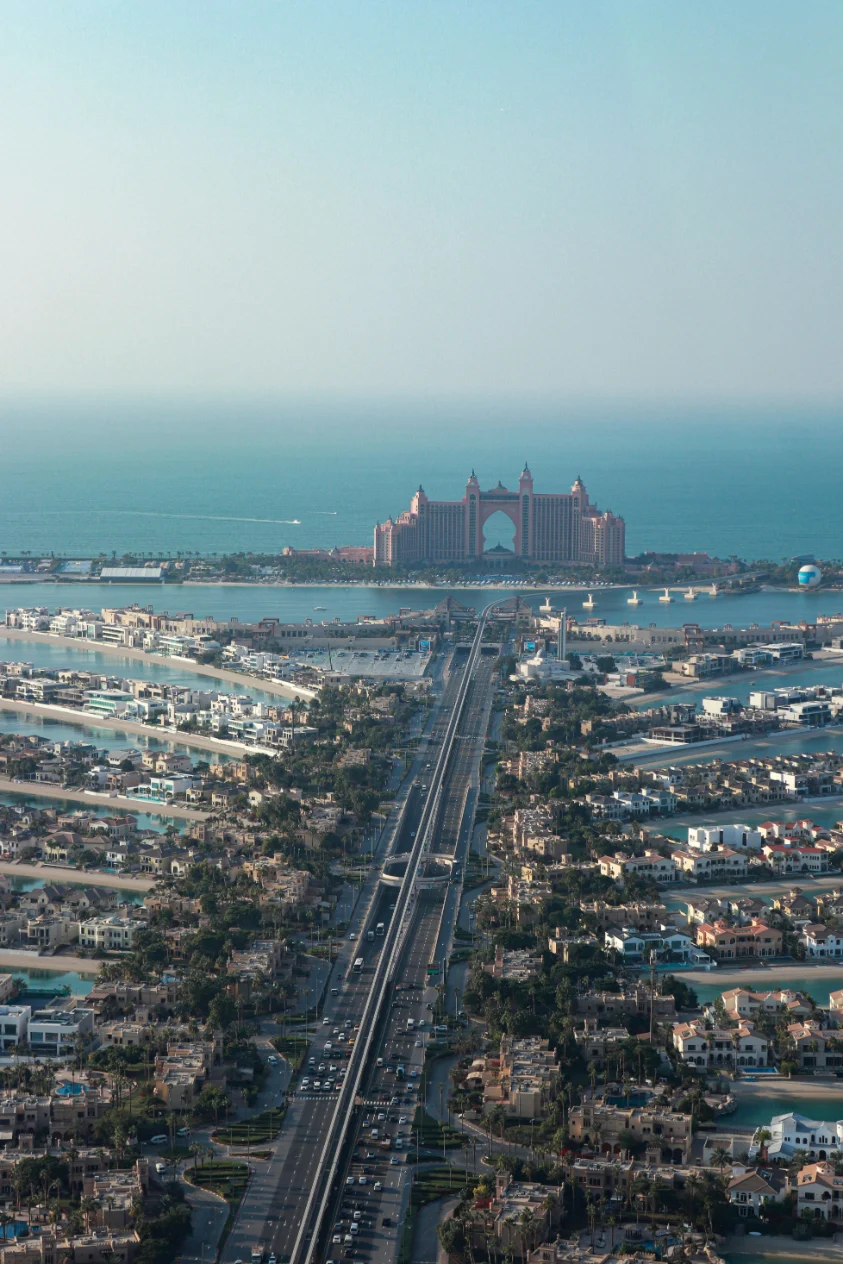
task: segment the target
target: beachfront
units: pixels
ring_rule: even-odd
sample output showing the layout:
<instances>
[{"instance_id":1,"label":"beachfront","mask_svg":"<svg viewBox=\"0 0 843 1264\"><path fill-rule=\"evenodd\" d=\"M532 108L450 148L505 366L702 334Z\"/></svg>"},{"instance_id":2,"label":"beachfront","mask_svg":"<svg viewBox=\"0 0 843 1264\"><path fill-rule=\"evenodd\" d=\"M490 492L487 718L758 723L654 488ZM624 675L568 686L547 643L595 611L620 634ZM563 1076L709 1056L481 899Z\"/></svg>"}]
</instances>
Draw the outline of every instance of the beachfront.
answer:
<instances>
[{"instance_id":1,"label":"beachfront","mask_svg":"<svg viewBox=\"0 0 843 1264\"><path fill-rule=\"evenodd\" d=\"M69 866L53 865L42 862L0 861L0 872L19 878L35 878L45 883L50 882L71 883L76 885L109 887L146 894L155 886L157 878L140 875L129 875L116 872L105 872L98 870L80 870Z\"/></svg>"},{"instance_id":2,"label":"beachfront","mask_svg":"<svg viewBox=\"0 0 843 1264\"><path fill-rule=\"evenodd\" d=\"M244 743L136 721L111 716L107 717L97 716L77 708L0 698L0 711L54 719L68 723L75 723L85 728L108 729L164 740L168 739L186 747L200 750L239 756L247 752L253 752L259 748Z\"/></svg>"},{"instance_id":3,"label":"beachfront","mask_svg":"<svg viewBox=\"0 0 843 1264\"><path fill-rule=\"evenodd\" d=\"M204 664L200 664L191 659L176 658L131 647L115 645L102 641L87 641L82 638L66 637L47 632L35 632L1 625L0 638L37 644L44 643L61 646L79 652L103 652L141 662L162 663L176 667L183 666L186 671L235 685L242 689L251 687L272 695L289 700L296 699L311 700L317 696L316 691L288 683L271 680Z\"/></svg>"},{"instance_id":4,"label":"beachfront","mask_svg":"<svg viewBox=\"0 0 843 1264\"><path fill-rule=\"evenodd\" d=\"M30 781L20 781L0 776L0 793L10 793L28 797L64 801L90 807L94 805L111 809L159 814L181 820L196 821L206 821L211 813L172 802L157 802L149 799L132 797L111 792L103 793L65 788L49 783Z\"/></svg>"}]
</instances>

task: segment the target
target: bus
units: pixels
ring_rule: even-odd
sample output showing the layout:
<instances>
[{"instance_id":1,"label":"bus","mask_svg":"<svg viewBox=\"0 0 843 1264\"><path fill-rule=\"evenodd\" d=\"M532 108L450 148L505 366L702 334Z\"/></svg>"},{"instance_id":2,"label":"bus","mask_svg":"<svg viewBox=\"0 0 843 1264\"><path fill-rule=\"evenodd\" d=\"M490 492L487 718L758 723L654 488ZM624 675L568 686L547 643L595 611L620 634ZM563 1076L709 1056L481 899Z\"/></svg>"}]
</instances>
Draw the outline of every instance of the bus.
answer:
<instances>
[{"instance_id":1,"label":"bus","mask_svg":"<svg viewBox=\"0 0 843 1264\"><path fill-rule=\"evenodd\" d=\"M379 937L384 937L385 933L385 924L382 922L377 924L375 934Z\"/></svg>"},{"instance_id":2,"label":"bus","mask_svg":"<svg viewBox=\"0 0 843 1264\"><path fill-rule=\"evenodd\" d=\"M362 957L358 957L354 962L353 966L353 970L358 973L362 972L364 962Z\"/></svg>"}]
</instances>

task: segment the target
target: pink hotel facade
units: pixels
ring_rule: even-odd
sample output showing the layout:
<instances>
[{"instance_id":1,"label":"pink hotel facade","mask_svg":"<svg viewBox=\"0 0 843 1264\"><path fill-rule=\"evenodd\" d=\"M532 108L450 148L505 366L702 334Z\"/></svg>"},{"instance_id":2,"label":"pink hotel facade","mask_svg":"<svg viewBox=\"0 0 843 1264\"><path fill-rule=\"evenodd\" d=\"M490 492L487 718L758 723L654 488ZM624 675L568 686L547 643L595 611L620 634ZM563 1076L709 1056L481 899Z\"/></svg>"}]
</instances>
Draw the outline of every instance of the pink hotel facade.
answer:
<instances>
[{"instance_id":1,"label":"pink hotel facade","mask_svg":"<svg viewBox=\"0 0 843 1264\"><path fill-rule=\"evenodd\" d=\"M481 561L484 554L484 526L492 514L503 511L515 525L514 557L537 562L581 564L597 566L622 565L625 553L625 520L591 505L584 485L578 477L569 493L535 493L530 469L525 465L515 492L499 485L483 492L473 471L460 501L431 501L420 486L412 499L410 508L396 519L377 524L374 531L374 566L393 566L432 563Z\"/></svg>"}]
</instances>

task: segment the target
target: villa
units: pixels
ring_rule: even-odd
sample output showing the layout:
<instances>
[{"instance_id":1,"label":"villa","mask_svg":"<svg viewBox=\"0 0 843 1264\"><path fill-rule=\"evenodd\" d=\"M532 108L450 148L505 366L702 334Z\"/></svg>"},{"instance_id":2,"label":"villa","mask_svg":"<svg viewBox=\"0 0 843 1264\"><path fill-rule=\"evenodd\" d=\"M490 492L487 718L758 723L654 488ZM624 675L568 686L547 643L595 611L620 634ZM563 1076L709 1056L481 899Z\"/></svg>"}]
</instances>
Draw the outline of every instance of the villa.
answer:
<instances>
[{"instance_id":1,"label":"villa","mask_svg":"<svg viewBox=\"0 0 843 1264\"><path fill-rule=\"evenodd\" d=\"M767 1158L790 1158L798 1151L804 1151L808 1158L814 1160L826 1160L831 1152L839 1149L843 1143L843 1120L833 1121L817 1121L792 1112L772 1118L768 1130L771 1136L766 1145ZM749 1149L750 1159L754 1158L762 1148L762 1144L758 1139L761 1129L754 1136Z\"/></svg>"}]
</instances>

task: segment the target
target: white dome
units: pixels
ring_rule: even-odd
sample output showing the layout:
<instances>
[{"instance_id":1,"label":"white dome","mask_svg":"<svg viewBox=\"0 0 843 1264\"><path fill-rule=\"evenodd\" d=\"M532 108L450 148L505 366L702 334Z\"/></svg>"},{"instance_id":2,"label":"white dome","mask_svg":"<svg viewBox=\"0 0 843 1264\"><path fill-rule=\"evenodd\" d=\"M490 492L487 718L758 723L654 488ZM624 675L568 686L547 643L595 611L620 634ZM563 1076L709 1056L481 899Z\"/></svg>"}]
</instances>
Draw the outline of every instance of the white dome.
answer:
<instances>
[{"instance_id":1,"label":"white dome","mask_svg":"<svg viewBox=\"0 0 843 1264\"><path fill-rule=\"evenodd\" d=\"M801 587L814 587L818 585L822 578L822 572L816 565L810 564L801 567L798 573L798 582Z\"/></svg>"}]
</instances>

